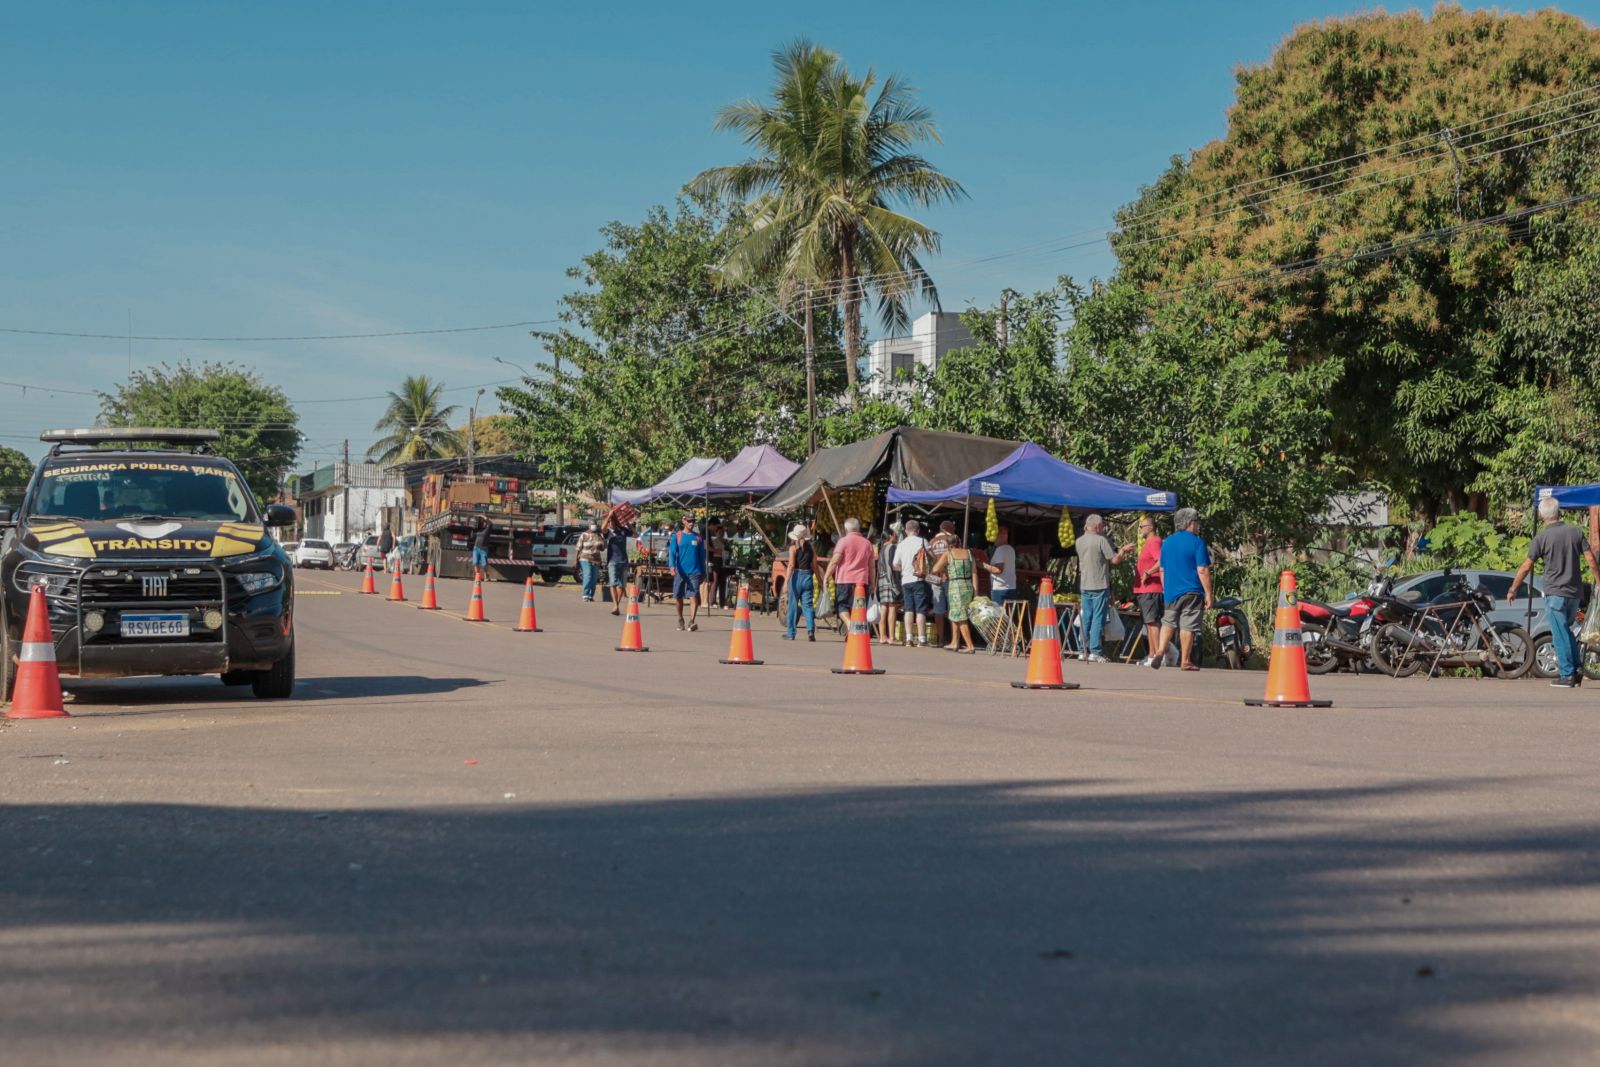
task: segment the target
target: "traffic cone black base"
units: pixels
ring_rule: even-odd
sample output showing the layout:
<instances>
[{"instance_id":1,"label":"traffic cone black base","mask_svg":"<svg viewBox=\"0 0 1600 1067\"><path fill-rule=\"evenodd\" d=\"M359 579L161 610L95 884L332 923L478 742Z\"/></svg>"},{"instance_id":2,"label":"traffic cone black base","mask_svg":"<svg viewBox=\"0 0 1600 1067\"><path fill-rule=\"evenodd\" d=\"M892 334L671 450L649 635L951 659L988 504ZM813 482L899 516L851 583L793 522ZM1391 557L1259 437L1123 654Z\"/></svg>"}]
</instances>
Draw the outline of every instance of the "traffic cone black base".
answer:
<instances>
[{"instance_id":1,"label":"traffic cone black base","mask_svg":"<svg viewBox=\"0 0 1600 1067\"><path fill-rule=\"evenodd\" d=\"M1040 690L1069 690L1081 688L1077 683L1064 683L1055 684L1041 683L1011 682L1010 687L1019 689Z\"/></svg>"},{"instance_id":2,"label":"traffic cone black base","mask_svg":"<svg viewBox=\"0 0 1600 1067\"><path fill-rule=\"evenodd\" d=\"M1243 704L1247 706L1283 708L1324 708L1333 706L1333 702L1329 700L1287 701L1271 701L1253 698L1243 699Z\"/></svg>"},{"instance_id":3,"label":"traffic cone black base","mask_svg":"<svg viewBox=\"0 0 1600 1067\"><path fill-rule=\"evenodd\" d=\"M647 652L651 650L647 647L627 647L617 646L614 651L621 652Z\"/></svg>"},{"instance_id":4,"label":"traffic cone black base","mask_svg":"<svg viewBox=\"0 0 1600 1067\"><path fill-rule=\"evenodd\" d=\"M725 665L760 665L764 664L764 660L740 660L720 659L718 662Z\"/></svg>"},{"instance_id":5,"label":"traffic cone black base","mask_svg":"<svg viewBox=\"0 0 1600 1067\"><path fill-rule=\"evenodd\" d=\"M866 675L881 675L887 672L883 669L840 668L832 668L831 672L835 674Z\"/></svg>"}]
</instances>

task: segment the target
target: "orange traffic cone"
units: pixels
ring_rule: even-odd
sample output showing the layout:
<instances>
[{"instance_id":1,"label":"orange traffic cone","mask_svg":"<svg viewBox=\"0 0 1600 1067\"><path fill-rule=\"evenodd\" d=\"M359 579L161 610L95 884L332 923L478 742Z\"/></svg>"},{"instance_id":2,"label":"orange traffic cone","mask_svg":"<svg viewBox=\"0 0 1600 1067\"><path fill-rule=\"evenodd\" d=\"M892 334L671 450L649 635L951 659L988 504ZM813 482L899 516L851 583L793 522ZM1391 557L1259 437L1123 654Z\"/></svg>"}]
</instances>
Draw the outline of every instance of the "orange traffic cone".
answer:
<instances>
[{"instance_id":1,"label":"orange traffic cone","mask_svg":"<svg viewBox=\"0 0 1600 1067\"><path fill-rule=\"evenodd\" d=\"M1045 577L1041 580L1025 681L1011 683L1012 688L1027 689L1079 689L1077 684L1064 682L1061 665L1062 656L1052 579Z\"/></svg>"},{"instance_id":2,"label":"orange traffic cone","mask_svg":"<svg viewBox=\"0 0 1600 1067\"><path fill-rule=\"evenodd\" d=\"M482 572L477 572L472 589L468 612L464 617L464 621L488 621L485 615L482 592Z\"/></svg>"},{"instance_id":3,"label":"orange traffic cone","mask_svg":"<svg viewBox=\"0 0 1600 1067\"><path fill-rule=\"evenodd\" d=\"M642 628L639 615L637 588L636 584L630 583L627 587L627 606L620 644L615 649L620 652L646 652L650 650L642 644Z\"/></svg>"},{"instance_id":4,"label":"orange traffic cone","mask_svg":"<svg viewBox=\"0 0 1600 1067\"><path fill-rule=\"evenodd\" d=\"M435 579L435 572L431 563L426 573L424 591L420 602L418 606L419 610L440 610L437 598Z\"/></svg>"},{"instance_id":5,"label":"orange traffic cone","mask_svg":"<svg viewBox=\"0 0 1600 1067\"><path fill-rule=\"evenodd\" d=\"M874 668L872 663L871 638L866 618L867 609L865 596L859 593L854 598L848 629L843 667L831 669L835 674L866 674L870 675L885 674L884 670Z\"/></svg>"},{"instance_id":6,"label":"orange traffic cone","mask_svg":"<svg viewBox=\"0 0 1600 1067\"><path fill-rule=\"evenodd\" d=\"M35 584L32 589L13 687L12 704L4 716L13 719L32 719L69 717L64 708L46 599L42 585Z\"/></svg>"},{"instance_id":7,"label":"orange traffic cone","mask_svg":"<svg viewBox=\"0 0 1600 1067\"><path fill-rule=\"evenodd\" d=\"M537 624L535 602L534 579L531 573L526 581L524 594L518 623L514 628L514 632L543 632Z\"/></svg>"},{"instance_id":8,"label":"orange traffic cone","mask_svg":"<svg viewBox=\"0 0 1600 1067\"><path fill-rule=\"evenodd\" d=\"M376 595L378 592L375 581L374 573L372 565L369 561L366 565L362 588L358 591L362 594L369 594Z\"/></svg>"},{"instance_id":9,"label":"orange traffic cone","mask_svg":"<svg viewBox=\"0 0 1600 1067\"><path fill-rule=\"evenodd\" d=\"M1332 707L1332 700L1314 700L1310 697L1297 594L1296 576L1292 570L1284 570L1280 576L1280 595L1275 615L1274 630L1265 693L1262 699L1246 699L1243 703L1248 706L1301 708L1306 707Z\"/></svg>"},{"instance_id":10,"label":"orange traffic cone","mask_svg":"<svg viewBox=\"0 0 1600 1067\"><path fill-rule=\"evenodd\" d=\"M389 592L386 599L392 602L404 602L406 599L403 588L401 568L396 566L393 575Z\"/></svg>"},{"instance_id":11,"label":"orange traffic cone","mask_svg":"<svg viewBox=\"0 0 1600 1067\"><path fill-rule=\"evenodd\" d=\"M747 583L741 583L736 603L728 656L718 662L727 665L760 665L765 661L754 659L753 640L750 621L749 591Z\"/></svg>"}]
</instances>

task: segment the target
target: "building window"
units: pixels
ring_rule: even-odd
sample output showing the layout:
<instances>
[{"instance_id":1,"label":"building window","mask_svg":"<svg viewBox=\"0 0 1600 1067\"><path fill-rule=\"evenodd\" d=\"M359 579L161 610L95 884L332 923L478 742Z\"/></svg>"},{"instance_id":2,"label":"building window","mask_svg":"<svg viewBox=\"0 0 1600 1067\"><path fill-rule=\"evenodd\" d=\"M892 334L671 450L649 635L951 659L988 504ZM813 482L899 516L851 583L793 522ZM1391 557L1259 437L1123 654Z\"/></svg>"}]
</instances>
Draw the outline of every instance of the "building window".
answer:
<instances>
[{"instance_id":1,"label":"building window","mask_svg":"<svg viewBox=\"0 0 1600 1067\"><path fill-rule=\"evenodd\" d=\"M916 361L915 353L910 351L892 352L890 358L891 363L890 372L891 381L911 378Z\"/></svg>"}]
</instances>

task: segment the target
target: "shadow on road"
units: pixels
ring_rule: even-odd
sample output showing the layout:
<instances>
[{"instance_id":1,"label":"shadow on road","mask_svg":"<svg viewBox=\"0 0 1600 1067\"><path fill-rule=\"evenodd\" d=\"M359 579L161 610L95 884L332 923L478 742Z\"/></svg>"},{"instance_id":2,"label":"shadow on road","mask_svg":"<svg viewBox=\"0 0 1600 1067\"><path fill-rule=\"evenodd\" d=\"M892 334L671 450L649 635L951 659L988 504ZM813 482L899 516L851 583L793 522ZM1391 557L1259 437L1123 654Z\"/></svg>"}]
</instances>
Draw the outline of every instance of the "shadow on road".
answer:
<instances>
[{"instance_id":1,"label":"shadow on road","mask_svg":"<svg viewBox=\"0 0 1600 1067\"><path fill-rule=\"evenodd\" d=\"M540 1039L574 1035L593 1046L701 1041L706 1063L751 1058L751 1047L780 1050L805 1063L1398 1063L1508 1054L1519 1036L1498 1030L1484 1009L1594 993L1594 916L1524 908L1525 899L1595 886L1595 829L1480 829L1399 813L1437 808L1487 784L1457 781L1423 785L1145 796L1093 781L898 788L547 808L325 812L167 805L14 805L0 811L0 1030L24 1049L45 1046L67 1029L77 1041L170 1030L198 1042L362 1039L375 1035ZM1566 1051L1558 1025L1544 1020L1545 1051Z\"/></svg>"},{"instance_id":2,"label":"shadow on road","mask_svg":"<svg viewBox=\"0 0 1600 1067\"><path fill-rule=\"evenodd\" d=\"M63 681L75 705L119 705L232 703L254 699L248 686L224 686L214 675L188 678L171 678L88 680L67 679ZM302 678L296 685L294 701L359 699L451 693L463 689L495 684L492 680L465 677L445 678L406 675L348 676Z\"/></svg>"}]
</instances>

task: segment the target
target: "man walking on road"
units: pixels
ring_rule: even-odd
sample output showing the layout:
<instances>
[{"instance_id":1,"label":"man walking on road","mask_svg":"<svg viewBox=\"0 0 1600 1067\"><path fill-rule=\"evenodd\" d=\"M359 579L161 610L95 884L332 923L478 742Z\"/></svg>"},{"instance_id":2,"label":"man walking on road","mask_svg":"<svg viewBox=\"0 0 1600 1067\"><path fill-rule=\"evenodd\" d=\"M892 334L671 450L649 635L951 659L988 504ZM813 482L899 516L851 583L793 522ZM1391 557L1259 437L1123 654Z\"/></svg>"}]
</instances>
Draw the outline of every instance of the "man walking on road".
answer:
<instances>
[{"instance_id":1,"label":"man walking on road","mask_svg":"<svg viewBox=\"0 0 1600 1067\"><path fill-rule=\"evenodd\" d=\"M578 557L582 588L582 599L586 602L593 602L599 579L604 546L596 525L592 524L580 535L575 547Z\"/></svg>"},{"instance_id":2,"label":"man walking on road","mask_svg":"<svg viewBox=\"0 0 1600 1067\"><path fill-rule=\"evenodd\" d=\"M1582 651L1572 630L1584 588L1581 560L1587 558L1592 576L1600 577L1600 564L1593 549L1579 529L1561 522L1559 502L1553 497L1547 497L1539 502L1538 513L1544 524L1532 540L1527 550L1527 557L1516 572L1507 595L1507 603L1514 605L1522 582L1530 575L1535 561L1544 559L1544 605L1559 666L1558 677L1549 685L1560 688L1577 688L1582 682Z\"/></svg>"},{"instance_id":3,"label":"man walking on road","mask_svg":"<svg viewBox=\"0 0 1600 1067\"><path fill-rule=\"evenodd\" d=\"M668 544L668 566L673 579L673 597L676 603L678 630L698 631L697 618L700 603L700 589L706 570L706 548L702 536L695 528L695 515L686 512L682 517L682 529L672 534ZM690 615L686 626L683 616L684 600L689 600L691 606Z\"/></svg>"},{"instance_id":4,"label":"man walking on road","mask_svg":"<svg viewBox=\"0 0 1600 1067\"><path fill-rule=\"evenodd\" d=\"M822 579L824 589L830 579L835 582L837 610L842 619L848 619L856 595L871 596L871 588L873 561L873 545L860 531L860 520L852 517L845 519L843 525L844 533L835 546Z\"/></svg>"},{"instance_id":5,"label":"man walking on road","mask_svg":"<svg viewBox=\"0 0 1600 1067\"><path fill-rule=\"evenodd\" d=\"M619 523L608 527L604 537L608 590L613 609L610 614L619 615L628 573L628 548L629 528Z\"/></svg>"},{"instance_id":6,"label":"man walking on road","mask_svg":"<svg viewBox=\"0 0 1600 1067\"><path fill-rule=\"evenodd\" d=\"M486 518L481 517L477 518L477 528L473 538L472 563L475 571L481 571L487 568L488 562L488 550L490 531L490 524Z\"/></svg>"},{"instance_id":7,"label":"man walking on road","mask_svg":"<svg viewBox=\"0 0 1600 1067\"><path fill-rule=\"evenodd\" d=\"M395 544L395 539L391 531L385 526L381 531L378 541L378 549L380 558L383 562L384 569L388 570L388 560Z\"/></svg>"},{"instance_id":8,"label":"man walking on road","mask_svg":"<svg viewBox=\"0 0 1600 1067\"><path fill-rule=\"evenodd\" d=\"M1174 533L1161 544L1160 567L1163 577L1165 604L1159 646L1140 663L1156 669L1161 667L1174 632L1180 632L1181 670L1199 670L1195 661L1196 639L1200 632L1205 613L1213 607L1211 564L1207 547L1199 535L1200 520L1196 509L1182 507L1174 516Z\"/></svg>"},{"instance_id":9,"label":"man walking on road","mask_svg":"<svg viewBox=\"0 0 1600 1067\"><path fill-rule=\"evenodd\" d=\"M1103 632L1107 621L1110 602L1111 566L1120 563L1129 546L1117 550L1104 535L1105 523L1100 514L1091 514L1085 520L1084 533L1078 537L1075 546L1079 564L1082 625L1083 657L1086 662L1103 663L1107 661L1103 653Z\"/></svg>"}]
</instances>

